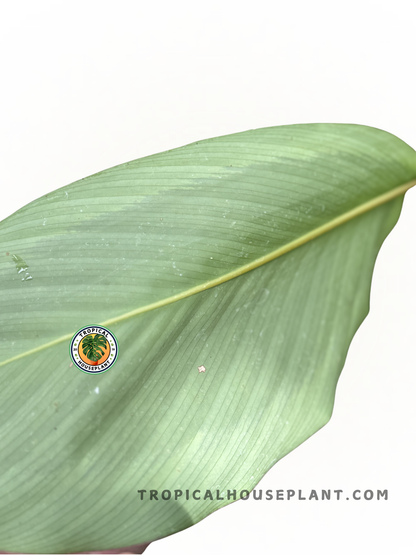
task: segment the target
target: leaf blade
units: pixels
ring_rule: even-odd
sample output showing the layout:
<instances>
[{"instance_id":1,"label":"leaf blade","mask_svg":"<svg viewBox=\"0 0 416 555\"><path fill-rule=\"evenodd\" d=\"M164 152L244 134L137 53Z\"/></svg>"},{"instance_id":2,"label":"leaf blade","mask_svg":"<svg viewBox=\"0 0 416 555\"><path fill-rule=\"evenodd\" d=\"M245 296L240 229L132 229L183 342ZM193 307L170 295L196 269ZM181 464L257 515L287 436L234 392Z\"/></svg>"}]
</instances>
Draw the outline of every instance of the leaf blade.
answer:
<instances>
[{"instance_id":1,"label":"leaf blade","mask_svg":"<svg viewBox=\"0 0 416 555\"><path fill-rule=\"evenodd\" d=\"M189 526L225 503L221 502L139 503L131 491L144 487L165 487L250 488L276 460L301 443L329 420L336 383L352 336L367 312L371 272L379 247L399 215L402 197L398 197L239 277L113 324L123 354L113 371L100 375L99 395L94 393L95 377L68 372L66 345L62 341L35 353L37 357L8 361L13 371L1 374L3 408L1 424L3 432L1 490L7 503L0 507L1 534L9 549L37 551L71 551L108 548L147 541ZM255 207L255 217L245 219L247 246L256 237L250 226L258 225L257 239L265 240L261 210ZM228 257L222 252L225 242L216 244L222 269L233 261L239 269L243 266L230 240ZM160 292L183 285L172 269ZM213 271L208 250L204 250L205 266L198 258L192 261L199 273L205 269ZM188 219L189 228L179 252L185 252L194 220ZM173 167L175 152L158 155ZM261 156L254 141L251 162ZM87 294L103 294L94 282ZM138 166L152 168L153 160L143 159ZM22 255L30 266L35 282L37 266ZM180 153L180 172L187 151L185 146ZM377 141L366 150L366 161L375 148ZM401 170L410 179L416 175L416 171ZM204 239L219 239L208 229ZM206 373L197 373L198 364L206 365ZM310 149L301 155L316 161ZM250 253L258 254L264 247L256 245ZM317 208L320 195L313 197L312 207ZM280 229L284 241L288 242L287 229ZM115 279L114 291L117 297L117 286L124 281ZM270 148L262 139L259 150ZM64 312L71 320L71 311L64 305ZM213 200L218 201L213 179ZM184 225L178 211L177 226ZM268 184L264 168L259 172ZM152 234L154 245L161 239ZM390 180L390 191L398 185ZM110 458L107 446L114 445ZM346 169L341 156L339 168ZM183 189L185 200L191 190ZM88 260L91 254L80 250ZM131 276L138 267L132 264ZM140 237L146 238L146 227Z\"/></svg>"}]
</instances>

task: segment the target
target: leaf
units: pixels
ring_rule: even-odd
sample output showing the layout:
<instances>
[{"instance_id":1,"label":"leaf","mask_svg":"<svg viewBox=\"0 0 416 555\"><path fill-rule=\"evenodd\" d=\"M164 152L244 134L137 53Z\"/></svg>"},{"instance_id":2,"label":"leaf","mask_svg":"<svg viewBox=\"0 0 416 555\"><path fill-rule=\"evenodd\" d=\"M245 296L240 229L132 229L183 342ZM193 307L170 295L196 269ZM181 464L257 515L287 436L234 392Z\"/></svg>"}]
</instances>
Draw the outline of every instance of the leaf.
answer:
<instances>
[{"instance_id":1,"label":"leaf","mask_svg":"<svg viewBox=\"0 0 416 555\"><path fill-rule=\"evenodd\" d=\"M151 541L190 526L234 499L226 492L251 490L272 465L322 427L331 417L336 384L353 335L367 313L371 277L378 250L399 216L404 193L416 183L416 152L396 137L376 129L357 125L313 124L265 128L207 140L120 165L59 189L23 207L0 224L0 377L1 437L0 490L0 535L2 549L35 553L101 550ZM100 375L86 375L69 364L68 343L77 329L92 323L109 327L118 339L120 354L115 367ZM17 260L23 260L33 279L24 282L16 271ZM168 501L160 499L163 490L182 490ZM148 499L151 488L160 492L158 501ZM194 489L202 492L201 501L193 498ZM206 490L213 491L213 499L203 499Z\"/></svg>"},{"instance_id":2,"label":"leaf","mask_svg":"<svg viewBox=\"0 0 416 555\"><path fill-rule=\"evenodd\" d=\"M106 349L107 342L104 336L100 334L95 334L94 336L90 335L86 336L82 341L82 346L83 352L89 360L96 362L104 355L104 351L102 348Z\"/></svg>"}]
</instances>

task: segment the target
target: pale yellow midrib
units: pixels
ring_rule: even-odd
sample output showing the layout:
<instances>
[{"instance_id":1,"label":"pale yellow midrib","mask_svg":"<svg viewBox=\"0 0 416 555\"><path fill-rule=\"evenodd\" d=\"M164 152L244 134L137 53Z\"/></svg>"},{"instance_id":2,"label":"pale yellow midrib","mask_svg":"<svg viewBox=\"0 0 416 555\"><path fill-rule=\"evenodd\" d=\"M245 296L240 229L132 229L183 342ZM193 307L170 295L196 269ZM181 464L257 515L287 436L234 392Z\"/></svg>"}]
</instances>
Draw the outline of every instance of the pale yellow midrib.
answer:
<instances>
[{"instance_id":1,"label":"pale yellow midrib","mask_svg":"<svg viewBox=\"0 0 416 555\"><path fill-rule=\"evenodd\" d=\"M187 290L181 293L126 313L116 317L97 324L107 327L115 323L183 299L200 292L221 284L250 271L271 261L287 253L321 235L374 208L386 203L395 198L405 194L409 189L416 185L416 179L393 189L355 208L279 248L267 255L261 257L241 267L237 270L228 273L218 278L211 280ZM48 348L65 341L70 340L74 335L71 333L15 356L0 363L0 367L17 360Z\"/></svg>"}]
</instances>

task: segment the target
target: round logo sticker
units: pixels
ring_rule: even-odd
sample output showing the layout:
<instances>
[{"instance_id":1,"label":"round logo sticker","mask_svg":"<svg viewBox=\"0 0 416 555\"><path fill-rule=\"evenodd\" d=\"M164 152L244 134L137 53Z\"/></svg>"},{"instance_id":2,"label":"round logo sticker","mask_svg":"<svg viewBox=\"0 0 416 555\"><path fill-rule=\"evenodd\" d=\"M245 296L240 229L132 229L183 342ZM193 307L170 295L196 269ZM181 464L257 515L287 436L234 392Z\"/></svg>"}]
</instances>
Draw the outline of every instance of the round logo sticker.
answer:
<instances>
[{"instance_id":1,"label":"round logo sticker","mask_svg":"<svg viewBox=\"0 0 416 555\"><path fill-rule=\"evenodd\" d=\"M70 344L70 355L73 362L81 371L90 374L97 374L102 373L110 369L114 364L118 355L118 343L116 338L112 332L103 326L87 326L80 329L73 337Z\"/></svg>"}]
</instances>

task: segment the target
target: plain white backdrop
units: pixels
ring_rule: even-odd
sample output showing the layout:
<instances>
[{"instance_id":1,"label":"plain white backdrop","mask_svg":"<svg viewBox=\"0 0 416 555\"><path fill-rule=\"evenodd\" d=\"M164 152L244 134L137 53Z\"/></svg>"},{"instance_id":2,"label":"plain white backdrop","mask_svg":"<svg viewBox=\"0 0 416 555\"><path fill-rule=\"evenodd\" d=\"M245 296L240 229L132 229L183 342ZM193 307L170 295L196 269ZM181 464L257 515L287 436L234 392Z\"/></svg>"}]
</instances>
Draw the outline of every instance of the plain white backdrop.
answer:
<instances>
[{"instance_id":1,"label":"plain white backdrop","mask_svg":"<svg viewBox=\"0 0 416 555\"><path fill-rule=\"evenodd\" d=\"M335 2L329 0L255 1L120 1L0 0L1 85L0 90L0 220L32 200L59 187L113 165L202 139L264 126L313 122L361 123L391 131L416 149L415 84L415 27L416 5L413 0L355 0ZM384 244L376 263L371 296L371 313L354 337L338 387L331 423L282 460L262 479L257 489L342 489L346 495L357 489L388 489L389 501L240 501L220 510L189 529L153 543L146 552L150 555L300 554L323 555L415 553L414 511L415 493L415 412L416 260L416 189L407 192L400 221Z\"/></svg>"}]
</instances>

